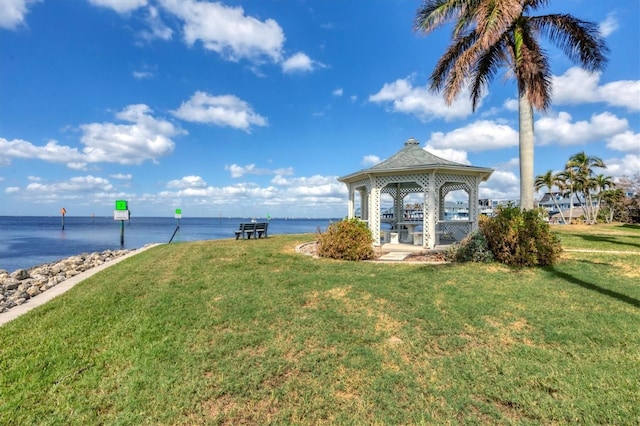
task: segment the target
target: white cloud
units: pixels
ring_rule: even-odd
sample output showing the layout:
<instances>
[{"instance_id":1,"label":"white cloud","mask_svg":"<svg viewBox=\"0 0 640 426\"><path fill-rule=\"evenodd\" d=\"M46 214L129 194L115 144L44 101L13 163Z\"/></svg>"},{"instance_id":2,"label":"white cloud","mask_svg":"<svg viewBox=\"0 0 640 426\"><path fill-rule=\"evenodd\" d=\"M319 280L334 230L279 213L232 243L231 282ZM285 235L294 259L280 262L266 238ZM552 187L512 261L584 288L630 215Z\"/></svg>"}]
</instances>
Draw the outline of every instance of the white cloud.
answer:
<instances>
[{"instance_id":1,"label":"white cloud","mask_svg":"<svg viewBox=\"0 0 640 426\"><path fill-rule=\"evenodd\" d=\"M553 94L553 103L560 104L564 104L597 103L601 102L611 106L623 107L630 111L640 111L640 80L624 80L612 82L599 86L601 73L598 72L590 73L578 67L571 67L562 76L552 76Z\"/></svg>"},{"instance_id":2,"label":"white cloud","mask_svg":"<svg viewBox=\"0 0 640 426\"><path fill-rule=\"evenodd\" d=\"M511 98L506 100L503 104L503 108L509 111L515 112L519 110L519 104L517 99L516 99Z\"/></svg>"},{"instance_id":3,"label":"white cloud","mask_svg":"<svg viewBox=\"0 0 640 426\"><path fill-rule=\"evenodd\" d=\"M143 79L148 79L153 77L153 73L148 71L134 71L133 73L133 77L136 79L140 80Z\"/></svg>"},{"instance_id":4,"label":"white cloud","mask_svg":"<svg viewBox=\"0 0 640 426\"><path fill-rule=\"evenodd\" d=\"M41 0L0 0L0 28L3 28L11 30L16 28L20 25L23 24L30 5Z\"/></svg>"},{"instance_id":5,"label":"white cloud","mask_svg":"<svg viewBox=\"0 0 640 426\"><path fill-rule=\"evenodd\" d=\"M367 166L371 166L379 163L381 160L378 156L374 155L365 155L362 160L360 164Z\"/></svg>"},{"instance_id":6,"label":"white cloud","mask_svg":"<svg viewBox=\"0 0 640 426\"><path fill-rule=\"evenodd\" d=\"M131 180L133 176L131 175L133 174L127 174L120 173L116 174L113 174L109 176L110 178L120 180Z\"/></svg>"},{"instance_id":7,"label":"white cloud","mask_svg":"<svg viewBox=\"0 0 640 426\"><path fill-rule=\"evenodd\" d=\"M337 181L335 176L318 176L291 178L286 178L278 174L272 181L272 185L262 186L252 183L240 183L229 186L219 187L210 186L191 188L179 188L175 191L162 191L154 197L159 202L169 202L176 199L180 199L192 206L197 206L210 211L212 207L229 214L243 215L270 214L274 216L290 216L292 211L297 212L297 216L322 217L330 217L337 211L342 211L346 209L346 199L347 191L345 186ZM245 208L251 206L250 212ZM233 212L229 213L230 208Z\"/></svg>"},{"instance_id":8,"label":"white cloud","mask_svg":"<svg viewBox=\"0 0 640 426\"><path fill-rule=\"evenodd\" d=\"M191 175L192 176L186 176L180 179L176 180L169 181L167 184L167 188L185 189L188 188L206 188L206 183L203 178L199 176L195 176Z\"/></svg>"},{"instance_id":9,"label":"white cloud","mask_svg":"<svg viewBox=\"0 0 640 426\"><path fill-rule=\"evenodd\" d=\"M333 96L335 96L339 97L343 95L343 89L341 88L336 88L332 93Z\"/></svg>"},{"instance_id":10,"label":"white cloud","mask_svg":"<svg viewBox=\"0 0 640 426\"><path fill-rule=\"evenodd\" d=\"M422 121L427 121L437 118L442 118L448 121L469 116L472 112L471 102L468 98L468 92L463 91L451 105L447 105L442 95L431 93L426 86L414 87L411 78L399 79L391 83L385 83L381 89L375 94L369 96L369 101L375 103L387 105L391 111L403 113L415 116Z\"/></svg>"},{"instance_id":11,"label":"white cloud","mask_svg":"<svg viewBox=\"0 0 640 426\"><path fill-rule=\"evenodd\" d=\"M257 168L255 164L251 164L244 166L240 166L236 164L230 165L225 165L225 170L231 171L231 178L239 178L249 174L252 175L293 175L293 168L290 167L288 168L275 169L275 170L263 168Z\"/></svg>"},{"instance_id":12,"label":"white cloud","mask_svg":"<svg viewBox=\"0 0 640 426\"><path fill-rule=\"evenodd\" d=\"M170 137L186 133L167 121L155 119L151 114L151 110L147 105L131 105L115 115L119 119L133 124L95 123L85 124L78 126L82 132L81 141L85 146L80 150L74 147L60 145L54 139L43 146L37 146L27 141L16 139L10 141L0 137L0 163L7 163L11 158L36 159L56 163L64 163L71 169L84 169L88 163L95 163L99 162L127 164L140 164L147 160L155 160L160 157L170 154L173 150L174 144Z\"/></svg>"},{"instance_id":13,"label":"white cloud","mask_svg":"<svg viewBox=\"0 0 640 426\"><path fill-rule=\"evenodd\" d=\"M284 60L281 65L284 73L306 72L313 71L317 67L322 66L322 65L312 60L304 53L299 52Z\"/></svg>"},{"instance_id":14,"label":"white cloud","mask_svg":"<svg viewBox=\"0 0 640 426\"><path fill-rule=\"evenodd\" d=\"M505 162L496 164L493 166L496 170L497 169L505 171L508 171L519 168L519 159L518 157L514 157Z\"/></svg>"},{"instance_id":15,"label":"white cloud","mask_svg":"<svg viewBox=\"0 0 640 426\"><path fill-rule=\"evenodd\" d=\"M57 194L62 192L73 193L81 192L110 191L114 189L114 188L107 179L87 175L89 176L73 177L66 181L47 183L33 182L28 184L25 189L28 193L36 193Z\"/></svg>"},{"instance_id":16,"label":"white cloud","mask_svg":"<svg viewBox=\"0 0 640 426\"><path fill-rule=\"evenodd\" d=\"M513 172L506 170L500 170L496 169L491 176L486 182L481 183L479 191L479 198L486 198L494 200L517 200L520 194L519 181L518 177Z\"/></svg>"},{"instance_id":17,"label":"white cloud","mask_svg":"<svg viewBox=\"0 0 640 426\"><path fill-rule=\"evenodd\" d=\"M49 141L45 146L36 146L27 141L16 139L10 141L0 137L0 162L10 163L11 158L32 159L37 159L49 162L60 163L66 163L70 161L84 161L84 156L75 148L59 145L57 141L53 140Z\"/></svg>"},{"instance_id":18,"label":"white cloud","mask_svg":"<svg viewBox=\"0 0 640 426\"><path fill-rule=\"evenodd\" d=\"M632 176L639 173L640 167L640 154L630 154L625 156L622 158L615 158L605 159L604 161L607 166L605 174L613 177Z\"/></svg>"},{"instance_id":19,"label":"white cloud","mask_svg":"<svg viewBox=\"0 0 640 426\"><path fill-rule=\"evenodd\" d=\"M640 153L640 133L635 133L631 131L626 131L626 132L615 135L608 141L607 146L608 148L619 151L628 151L633 152Z\"/></svg>"},{"instance_id":20,"label":"white cloud","mask_svg":"<svg viewBox=\"0 0 640 426\"><path fill-rule=\"evenodd\" d=\"M239 178L243 176L247 173L251 171L255 168L255 164L251 164L246 166L241 166L234 164L230 165L225 165L225 170L227 170L231 172L231 177L234 178Z\"/></svg>"},{"instance_id":21,"label":"white cloud","mask_svg":"<svg viewBox=\"0 0 640 426\"><path fill-rule=\"evenodd\" d=\"M167 121L156 119L151 115L152 111L146 104L129 105L128 107L116 114L116 118L133 124L95 123L81 125L80 128L83 132L81 140L85 147L82 151L86 162L113 162L123 164L140 164L148 160L155 160L172 152L175 144L170 138L173 136L187 133Z\"/></svg>"},{"instance_id":22,"label":"white cloud","mask_svg":"<svg viewBox=\"0 0 640 426\"><path fill-rule=\"evenodd\" d=\"M471 164L467 157L467 152L465 151L453 149L438 149L432 146L427 144L424 149L429 152L441 158L456 162L461 164L470 165Z\"/></svg>"},{"instance_id":23,"label":"white cloud","mask_svg":"<svg viewBox=\"0 0 640 426\"><path fill-rule=\"evenodd\" d=\"M425 143L435 149L453 149L469 151L481 151L499 149L516 146L518 145L518 132L506 125L497 123L492 121L480 120L447 133L439 132L431 132L430 139Z\"/></svg>"},{"instance_id":24,"label":"white cloud","mask_svg":"<svg viewBox=\"0 0 640 426\"><path fill-rule=\"evenodd\" d=\"M147 0L88 0L91 4L112 9L118 13L121 14L127 13L139 8L147 5Z\"/></svg>"},{"instance_id":25,"label":"white cloud","mask_svg":"<svg viewBox=\"0 0 640 426\"><path fill-rule=\"evenodd\" d=\"M606 112L599 114L593 115L589 121L580 121L573 123L571 115L565 112L561 112L556 115L544 117L535 122L535 131L537 143L541 145L546 145L552 143L556 143L560 145L577 145L595 141L599 141L611 138L618 134L625 132L628 128L628 123L626 119L621 119L610 113Z\"/></svg>"},{"instance_id":26,"label":"white cloud","mask_svg":"<svg viewBox=\"0 0 640 426\"><path fill-rule=\"evenodd\" d=\"M252 107L246 102L233 95L226 95L216 96L203 92L198 91L187 101L182 103L178 109L172 112L173 115L186 121L211 124L219 126L227 126L243 130L249 132L252 126L267 126L267 119L254 112Z\"/></svg>"},{"instance_id":27,"label":"white cloud","mask_svg":"<svg viewBox=\"0 0 640 426\"><path fill-rule=\"evenodd\" d=\"M250 16L245 16L243 7L232 7L219 3L213 3L190 0L160 0L160 5L183 21L183 34L185 42L191 46L199 40L205 49L214 51L229 60L236 61L243 59L258 61L265 57L275 62L279 62L282 57L282 51L285 37L282 29L274 19L267 19L262 21Z\"/></svg>"},{"instance_id":28,"label":"white cloud","mask_svg":"<svg viewBox=\"0 0 640 426\"><path fill-rule=\"evenodd\" d=\"M163 23L157 8L150 6L147 9L147 14L144 19L149 29L140 32L138 36L147 41L151 41L157 39L164 40L166 41L171 39L173 34L173 30Z\"/></svg>"},{"instance_id":29,"label":"white cloud","mask_svg":"<svg viewBox=\"0 0 640 426\"><path fill-rule=\"evenodd\" d=\"M300 177L288 179L278 176L272 180L272 183L287 188L286 193L288 197L309 197L338 196L346 193L346 189L345 185L337 181L337 177L331 176L314 175L310 177Z\"/></svg>"},{"instance_id":30,"label":"white cloud","mask_svg":"<svg viewBox=\"0 0 640 426\"><path fill-rule=\"evenodd\" d=\"M618 29L619 25L617 20L613 13L609 13L604 21L599 24L599 31L603 37L607 37Z\"/></svg>"}]
</instances>

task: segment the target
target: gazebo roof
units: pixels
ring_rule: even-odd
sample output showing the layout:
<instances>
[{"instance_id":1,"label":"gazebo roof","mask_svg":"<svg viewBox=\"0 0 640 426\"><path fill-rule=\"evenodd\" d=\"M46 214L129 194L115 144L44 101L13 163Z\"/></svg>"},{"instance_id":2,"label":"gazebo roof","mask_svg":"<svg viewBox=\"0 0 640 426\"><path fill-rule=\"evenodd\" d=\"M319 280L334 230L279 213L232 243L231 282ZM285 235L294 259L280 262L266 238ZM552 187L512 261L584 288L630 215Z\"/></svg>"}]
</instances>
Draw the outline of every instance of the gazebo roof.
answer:
<instances>
[{"instance_id":1,"label":"gazebo roof","mask_svg":"<svg viewBox=\"0 0 640 426\"><path fill-rule=\"evenodd\" d=\"M459 173L464 174L481 175L483 180L487 180L494 170L488 168L484 168L466 165L441 158L431 153L420 147L419 143L415 138L410 138L405 143L402 149L387 159L369 168L338 178L340 182L352 182L367 176L375 175L379 175L415 173L426 173L436 171Z\"/></svg>"}]
</instances>

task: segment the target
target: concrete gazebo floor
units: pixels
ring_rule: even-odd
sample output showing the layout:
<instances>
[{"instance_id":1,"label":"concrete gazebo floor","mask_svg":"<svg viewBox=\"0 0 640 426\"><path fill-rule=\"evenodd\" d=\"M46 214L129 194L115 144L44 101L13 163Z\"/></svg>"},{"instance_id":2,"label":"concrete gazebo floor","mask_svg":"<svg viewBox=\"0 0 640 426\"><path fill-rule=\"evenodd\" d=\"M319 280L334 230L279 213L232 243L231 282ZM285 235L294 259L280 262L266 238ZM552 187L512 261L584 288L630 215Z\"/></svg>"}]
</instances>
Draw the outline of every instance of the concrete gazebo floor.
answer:
<instances>
[{"instance_id":1,"label":"concrete gazebo floor","mask_svg":"<svg viewBox=\"0 0 640 426\"><path fill-rule=\"evenodd\" d=\"M423 254L427 254L440 253L445 251L453 244L451 243L447 242L442 244L437 245L432 249L424 248L421 246L410 244L403 244L401 243L397 244L385 243L375 249L383 253L402 252L407 252Z\"/></svg>"}]
</instances>

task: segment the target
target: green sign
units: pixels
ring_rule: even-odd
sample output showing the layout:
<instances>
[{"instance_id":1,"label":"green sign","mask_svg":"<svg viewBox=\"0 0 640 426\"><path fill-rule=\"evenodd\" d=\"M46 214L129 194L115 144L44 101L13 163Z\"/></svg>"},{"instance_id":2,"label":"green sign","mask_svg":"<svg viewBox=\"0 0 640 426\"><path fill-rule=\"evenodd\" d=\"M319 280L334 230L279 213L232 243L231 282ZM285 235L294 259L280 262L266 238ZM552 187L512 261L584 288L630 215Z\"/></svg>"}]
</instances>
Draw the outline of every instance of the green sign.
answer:
<instances>
[{"instance_id":1,"label":"green sign","mask_svg":"<svg viewBox=\"0 0 640 426\"><path fill-rule=\"evenodd\" d=\"M128 210L128 204L126 200L116 200L116 205L115 209L119 211L126 210Z\"/></svg>"},{"instance_id":2,"label":"green sign","mask_svg":"<svg viewBox=\"0 0 640 426\"><path fill-rule=\"evenodd\" d=\"M176 215L178 215L182 213L181 209L176 209L175 212Z\"/></svg>"}]
</instances>

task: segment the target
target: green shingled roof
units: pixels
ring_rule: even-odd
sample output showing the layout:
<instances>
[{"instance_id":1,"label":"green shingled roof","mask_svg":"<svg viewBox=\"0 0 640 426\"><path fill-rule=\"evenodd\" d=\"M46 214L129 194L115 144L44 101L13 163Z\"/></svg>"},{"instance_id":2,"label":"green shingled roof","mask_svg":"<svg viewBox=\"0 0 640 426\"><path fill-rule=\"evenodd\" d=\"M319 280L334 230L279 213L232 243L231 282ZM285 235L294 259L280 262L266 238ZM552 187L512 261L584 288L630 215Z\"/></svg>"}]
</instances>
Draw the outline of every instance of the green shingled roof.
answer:
<instances>
[{"instance_id":1,"label":"green shingled roof","mask_svg":"<svg viewBox=\"0 0 640 426\"><path fill-rule=\"evenodd\" d=\"M421 168L432 165L437 166L443 165L464 166L465 165L441 158L421 148L418 141L413 138L409 138L402 149L392 156L369 169L371 171L377 171L394 170L410 168Z\"/></svg>"},{"instance_id":2,"label":"green shingled roof","mask_svg":"<svg viewBox=\"0 0 640 426\"><path fill-rule=\"evenodd\" d=\"M370 168L366 169L338 178L339 181L345 182L356 180L364 176L379 174L387 174L396 172L401 174L409 172L429 172L435 170L442 172L447 171L468 174L481 175L483 180L487 180L494 170L489 168L477 167L463 164L441 158L421 148L419 143L415 138L410 138L405 143L403 148L394 155Z\"/></svg>"}]
</instances>

